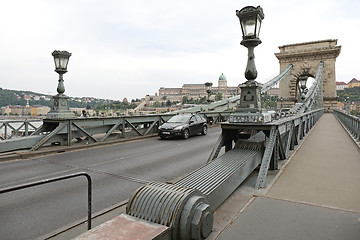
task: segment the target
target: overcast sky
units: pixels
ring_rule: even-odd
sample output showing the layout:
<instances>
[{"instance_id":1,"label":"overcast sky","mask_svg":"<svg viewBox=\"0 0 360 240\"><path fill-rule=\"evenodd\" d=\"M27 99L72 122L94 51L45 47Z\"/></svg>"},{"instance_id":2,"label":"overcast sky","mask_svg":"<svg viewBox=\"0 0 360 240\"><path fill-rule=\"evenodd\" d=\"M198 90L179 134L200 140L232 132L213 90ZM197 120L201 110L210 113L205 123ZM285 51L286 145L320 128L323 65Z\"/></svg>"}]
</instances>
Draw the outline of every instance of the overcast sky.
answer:
<instances>
[{"instance_id":1,"label":"overcast sky","mask_svg":"<svg viewBox=\"0 0 360 240\"><path fill-rule=\"evenodd\" d=\"M68 73L64 74L66 94L75 97L90 96L110 99L141 98L148 94L155 95L160 87L180 87L186 83L204 83L210 80L216 87L219 75L223 73L227 78L229 87L245 82L244 73L247 57L247 49L239 44L241 40L241 29L235 11L249 5L262 7L265 15L259 36L263 43L255 49L256 62L259 82L264 82L279 74L279 63L274 53L279 52L278 46L296 43L329 39L337 39L342 48L336 63L336 80L348 82L353 78L360 79L359 52L360 0L301 0L297 1L269 0L258 1L222 0L33 0L3 0L0 9L0 87L7 89L28 90L52 95L56 94L58 75L54 70L54 63L51 54L53 50L66 50L72 53L68 67Z\"/></svg>"}]
</instances>

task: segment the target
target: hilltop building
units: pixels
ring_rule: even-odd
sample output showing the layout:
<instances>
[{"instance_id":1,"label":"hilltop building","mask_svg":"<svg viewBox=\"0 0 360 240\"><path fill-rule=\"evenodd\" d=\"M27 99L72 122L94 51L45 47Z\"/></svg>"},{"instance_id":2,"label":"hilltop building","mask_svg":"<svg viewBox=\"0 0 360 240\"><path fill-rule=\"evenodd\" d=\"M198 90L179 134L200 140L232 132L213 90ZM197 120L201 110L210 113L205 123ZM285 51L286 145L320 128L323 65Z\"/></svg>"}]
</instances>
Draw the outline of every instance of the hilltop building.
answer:
<instances>
[{"instance_id":1,"label":"hilltop building","mask_svg":"<svg viewBox=\"0 0 360 240\"><path fill-rule=\"evenodd\" d=\"M169 88L161 87L159 90L159 96L155 95L158 101L164 100L177 101L181 102L185 96L189 99L193 98L195 100L202 98L207 96L206 88L204 84L183 84L182 88ZM221 93L223 98L225 98L237 95L240 93L240 89L236 86L235 87L227 86L227 81L225 76L223 73L219 76L218 83L218 87L211 87L211 95L210 99L214 99L217 94Z\"/></svg>"},{"instance_id":2,"label":"hilltop building","mask_svg":"<svg viewBox=\"0 0 360 240\"><path fill-rule=\"evenodd\" d=\"M348 85L344 82L336 82L336 90L345 90L343 89L348 88Z\"/></svg>"},{"instance_id":3,"label":"hilltop building","mask_svg":"<svg viewBox=\"0 0 360 240\"><path fill-rule=\"evenodd\" d=\"M356 87L360 87L360 81L354 78L348 83L348 88Z\"/></svg>"},{"instance_id":4,"label":"hilltop building","mask_svg":"<svg viewBox=\"0 0 360 240\"><path fill-rule=\"evenodd\" d=\"M360 81L355 78L354 78L351 80L346 84L345 82L336 82L336 90L343 90L347 88L360 87Z\"/></svg>"}]
</instances>

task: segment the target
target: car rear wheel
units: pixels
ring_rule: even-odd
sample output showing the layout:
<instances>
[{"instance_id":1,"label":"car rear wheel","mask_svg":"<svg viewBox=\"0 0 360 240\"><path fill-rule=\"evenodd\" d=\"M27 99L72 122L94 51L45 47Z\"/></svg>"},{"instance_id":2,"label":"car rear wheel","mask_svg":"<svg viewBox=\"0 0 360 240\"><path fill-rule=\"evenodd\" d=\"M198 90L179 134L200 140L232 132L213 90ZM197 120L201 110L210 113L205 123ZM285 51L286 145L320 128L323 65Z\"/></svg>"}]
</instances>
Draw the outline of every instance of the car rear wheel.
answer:
<instances>
[{"instance_id":1,"label":"car rear wheel","mask_svg":"<svg viewBox=\"0 0 360 240\"><path fill-rule=\"evenodd\" d=\"M207 129L208 130L206 125L204 125L202 129L202 130L201 134L204 135L208 134L207 133Z\"/></svg>"},{"instance_id":2,"label":"car rear wheel","mask_svg":"<svg viewBox=\"0 0 360 240\"><path fill-rule=\"evenodd\" d=\"M183 138L185 139L189 138L189 134L190 136L189 131L188 129L184 129L183 134Z\"/></svg>"}]
</instances>

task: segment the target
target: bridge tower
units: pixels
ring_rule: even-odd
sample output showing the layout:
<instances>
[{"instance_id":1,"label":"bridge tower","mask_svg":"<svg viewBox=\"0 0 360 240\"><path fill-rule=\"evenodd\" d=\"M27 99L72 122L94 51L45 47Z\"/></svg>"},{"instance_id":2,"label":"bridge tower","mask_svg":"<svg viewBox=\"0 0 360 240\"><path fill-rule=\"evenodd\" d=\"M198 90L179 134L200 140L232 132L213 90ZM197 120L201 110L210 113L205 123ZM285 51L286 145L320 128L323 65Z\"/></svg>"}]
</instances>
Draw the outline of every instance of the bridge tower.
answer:
<instances>
[{"instance_id":1,"label":"bridge tower","mask_svg":"<svg viewBox=\"0 0 360 240\"><path fill-rule=\"evenodd\" d=\"M280 52L275 54L279 61L280 65L280 73L290 64L294 66L290 74L280 81L280 89L278 107L282 106L284 108L293 106L297 101L298 97L298 93L297 89L299 76L305 75L314 78L319 65L320 61L324 61L323 78L323 95L324 109L335 109L337 105L335 72L335 65L336 59L340 53L341 49L341 46L337 46L337 39L333 40L325 40L279 46Z\"/></svg>"}]
</instances>

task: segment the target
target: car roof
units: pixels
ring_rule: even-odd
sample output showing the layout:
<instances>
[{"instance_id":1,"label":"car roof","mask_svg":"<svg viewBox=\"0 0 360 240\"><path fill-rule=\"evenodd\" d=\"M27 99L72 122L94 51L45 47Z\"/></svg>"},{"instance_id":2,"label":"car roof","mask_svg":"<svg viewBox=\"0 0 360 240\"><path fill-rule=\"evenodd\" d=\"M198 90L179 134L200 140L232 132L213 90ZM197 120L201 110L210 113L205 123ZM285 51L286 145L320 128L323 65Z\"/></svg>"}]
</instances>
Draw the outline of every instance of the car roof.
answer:
<instances>
[{"instance_id":1,"label":"car roof","mask_svg":"<svg viewBox=\"0 0 360 240\"><path fill-rule=\"evenodd\" d=\"M178 113L180 114L176 114L179 115L195 115L199 113Z\"/></svg>"}]
</instances>

